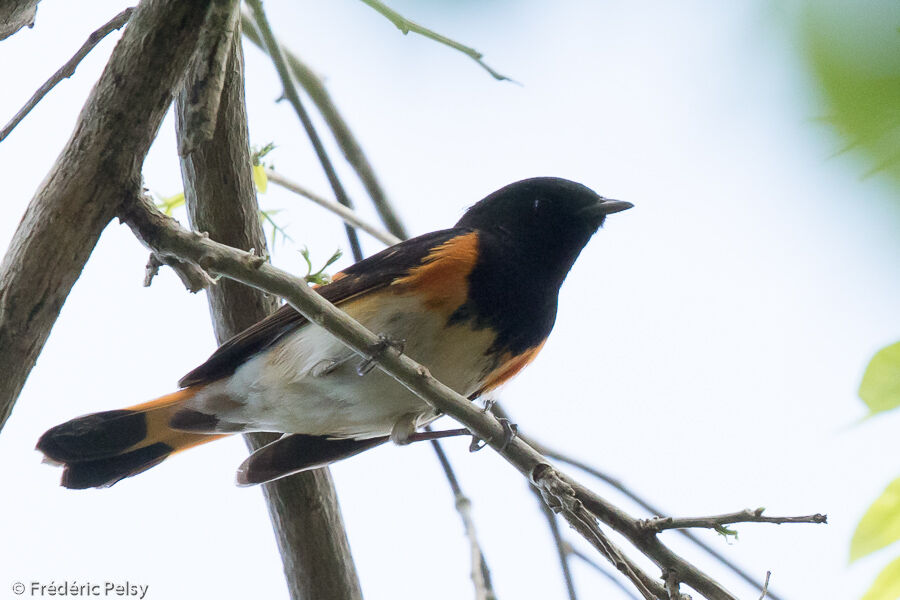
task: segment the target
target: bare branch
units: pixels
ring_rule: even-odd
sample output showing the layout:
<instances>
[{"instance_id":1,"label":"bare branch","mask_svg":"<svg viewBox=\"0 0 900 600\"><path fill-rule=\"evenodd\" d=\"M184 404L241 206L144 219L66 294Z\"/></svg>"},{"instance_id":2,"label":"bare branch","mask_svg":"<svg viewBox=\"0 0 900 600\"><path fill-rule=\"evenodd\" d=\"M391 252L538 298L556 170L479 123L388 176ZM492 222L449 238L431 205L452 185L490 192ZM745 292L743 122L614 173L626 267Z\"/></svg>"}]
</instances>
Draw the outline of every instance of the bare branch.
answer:
<instances>
[{"instance_id":1,"label":"bare branch","mask_svg":"<svg viewBox=\"0 0 900 600\"><path fill-rule=\"evenodd\" d=\"M408 235L404 226L394 210L362 148L338 110L320 77L284 45L280 45L292 74L309 96L332 132L348 163L353 167L368 193L385 227L397 238L406 239ZM250 16L242 13L243 35L261 49L266 50Z\"/></svg>"},{"instance_id":2,"label":"bare branch","mask_svg":"<svg viewBox=\"0 0 900 600\"><path fill-rule=\"evenodd\" d=\"M628 578L645 599L654 600L663 596L667 592L660 582L648 575L619 549L598 526L595 516L586 511L582 502L576 498L575 490L550 465L545 464L537 466L533 475L533 479L545 502L553 511L561 514L573 528L577 531L623 574Z\"/></svg>"},{"instance_id":3,"label":"bare branch","mask_svg":"<svg viewBox=\"0 0 900 600\"><path fill-rule=\"evenodd\" d=\"M381 242L389 246L399 243L401 239L363 220L355 211L312 192L281 174L271 169L267 169L266 174L270 181L288 190L304 197L335 214L345 222L368 233Z\"/></svg>"},{"instance_id":4,"label":"bare branch","mask_svg":"<svg viewBox=\"0 0 900 600\"><path fill-rule=\"evenodd\" d=\"M209 1L145 0L137 8L79 116L72 135L30 203L16 231L0 267L0 385L0 427L4 423L59 314L62 305L107 224L114 217L123 195L140 191L140 167L163 118L197 40L197 34Z\"/></svg>"},{"instance_id":5,"label":"bare branch","mask_svg":"<svg viewBox=\"0 0 900 600\"><path fill-rule=\"evenodd\" d=\"M675 571L682 581L712 600L735 600L719 584L667 548L655 535L640 528L637 520L551 467L546 460L520 439L508 440L507 431L499 421L432 377L426 368L404 355L392 345L382 343L379 337L326 301L302 280L276 268L259 257L221 245L199 234L185 231L174 221L156 210L151 200L142 196L122 205L120 216L143 242L160 254L171 255L193 262L210 271L282 297L311 322L324 327L354 351L366 358L433 407L456 419L489 445L541 490L545 499L553 506L565 508L562 515L597 547L606 544L590 526L595 516L612 526L661 567ZM654 589L662 585L656 580L650 579ZM642 584L647 587L649 582L641 577Z\"/></svg>"},{"instance_id":6,"label":"bare branch","mask_svg":"<svg viewBox=\"0 0 900 600\"><path fill-rule=\"evenodd\" d=\"M346 193L340 181L317 132L308 114L303 106L287 66L286 61L268 22L260 0L246 0L254 15L254 23L263 41L266 51L272 60L283 86L285 96L292 106L306 131L311 143L327 177L337 200L346 207L352 209L353 205ZM344 224L354 259L359 262L363 257L356 232L351 226Z\"/></svg>"},{"instance_id":7,"label":"bare branch","mask_svg":"<svg viewBox=\"0 0 900 600\"><path fill-rule=\"evenodd\" d=\"M768 595L768 587L771 575L771 571L767 571L764 583L762 587L762 591L759 600L765 600Z\"/></svg>"},{"instance_id":8,"label":"bare branch","mask_svg":"<svg viewBox=\"0 0 900 600\"><path fill-rule=\"evenodd\" d=\"M174 271L189 292L194 293L215 284L215 280L210 277L206 272L195 265L170 256L161 257L151 252L148 262L145 268L144 287L149 287L162 265L167 265Z\"/></svg>"},{"instance_id":9,"label":"bare branch","mask_svg":"<svg viewBox=\"0 0 900 600\"><path fill-rule=\"evenodd\" d=\"M121 12L108 22L93 32L77 52L41 86L9 122L0 131L0 143L4 140L12 131L44 97L54 87L61 81L72 76L78 65L91 50L104 38L110 33L124 26L131 16L134 8L128 8Z\"/></svg>"},{"instance_id":10,"label":"bare branch","mask_svg":"<svg viewBox=\"0 0 900 600\"><path fill-rule=\"evenodd\" d=\"M641 526L650 531L659 532L669 529L702 528L720 529L724 525L739 523L770 523L774 524L797 523L807 523L822 524L827 523L827 515L817 514L805 516L785 517L771 517L763 515L765 508L758 508L754 510L746 509L736 512L713 516L688 518L656 517L642 521Z\"/></svg>"},{"instance_id":11,"label":"bare branch","mask_svg":"<svg viewBox=\"0 0 900 600\"><path fill-rule=\"evenodd\" d=\"M513 82L515 81L497 72L482 61L483 54L475 49L464 45L420 25L406 18L377 0L361 0L387 18L405 35L411 32L418 34L454 49L468 56L474 60L494 78L499 81L505 80Z\"/></svg>"},{"instance_id":12,"label":"bare branch","mask_svg":"<svg viewBox=\"0 0 900 600\"><path fill-rule=\"evenodd\" d=\"M606 483L624 495L651 514L663 515L666 513L636 493L618 479L580 460L558 451L539 442L524 433L520 430L518 434L530 445L543 455L574 467ZM700 538L691 531L682 529L676 532L686 537L750 585L761 591L758 581L749 573L731 560L721 552ZM499 417L510 418L508 414L499 404L495 404L492 411ZM768 596L771 600L783 600L769 589Z\"/></svg>"}]
</instances>

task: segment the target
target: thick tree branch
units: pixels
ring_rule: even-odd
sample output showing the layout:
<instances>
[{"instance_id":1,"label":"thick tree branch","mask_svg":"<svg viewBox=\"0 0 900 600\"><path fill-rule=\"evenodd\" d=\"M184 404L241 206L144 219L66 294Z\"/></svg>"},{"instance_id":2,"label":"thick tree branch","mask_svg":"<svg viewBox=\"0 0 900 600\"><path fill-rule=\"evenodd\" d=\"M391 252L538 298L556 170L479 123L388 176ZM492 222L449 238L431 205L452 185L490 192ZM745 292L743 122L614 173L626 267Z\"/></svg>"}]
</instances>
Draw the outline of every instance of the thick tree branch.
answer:
<instances>
[{"instance_id":1,"label":"thick tree branch","mask_svg":"<svg viewBox=\"0 0 900 600\"><path fill-rule=\"evenodd\" d=\"M212 139L215 131L219 113L219 108L234 39L234 34L240 12L239 8L240 4L239 0L218 0L213 3L200 36L191 67L191 77L190 94L181 93L180 101L184 126L180 129L179 154L183 156L190 154L201 144Z\"/></svg>"},{"instance_id":2,"label":"thick tree branch","mask_svg":"<svg viewBox=\"0 0 900 600\"><path fill-rule=\"evenodd\" d=\"M506 430L500 422L433 378L428 371L392 346L383 344L378 336L367 330L308 287L304 281L268 264L265 258L233 249L214 242L202 234L184 231L176 222L157 211L149 199L140 196L123 205L120 218L127 223L141 240L157 253L174 256L193 262L210 271L282 297L313 323L322 326L356 352L372 361L380 368L431 405L464 424L475 435L492 447L541 491L546 501L574 527L592 537L589 541L596 543L595 516L614 528L663 569L675 572L680 580L712 600L731 600L735 598L716 582L667 548L653 533L643 530L637 520L555 469L540 455L520 439L507 440Z\"/></svg>"},{"instance_id":3,"label":"thick tree branch","mask_svg":"<svg viewBox=\"0 0 900 600\"><path fill-rule=\"evenodd\" d=\"M337 109L321 78L292 52L284 46L279 44L292 74L310 97L330 129L349 164L353 167L364 186L386 228L397 238L406 239L408 235L404 226L394 210L361 146ZM259 48L266 51L251 16L242 13L243 35Z\"/></svg>"},{"instance_id":4,"label":"thick tree branch","mask_svg":"<svg viewBox=\"0 0 900 600\"><path fill-rule=\"evenodd\" d=\"M26 103L6 125L0 131L0 143L4 140L12 131L44 97L54 87L63 79L71 77L82 60L98 43L110 33L124 26L130 17L134 9L129 7L121 12L108 22L93 32L75 54L44 83L39 88Z\"/></svg>"},{"instance_id":5,"label":"thick tree branch","mask_svg":"<svg viewBox=\"0 0 900 600\"><path fill-rule=\"evenodd\" d=\"M261 0L246 0L253 13L255 25L262 39L266 51L272 60L283 86L284 95L295 111L307 134L335 195L338 201L347 208L352 209L353 205L346 193L313 123L303 105L287 66L284 56L264 13ZM345 224L347 235L355 261L361 261L363 257L356 231L350 226Z\"/></svg>"},{"instance_id":6,"label":"thick tree branch","mask_svg":"<svg viewBox=\"0 0 900 600\"><path fill-rule=\"evenodd\" d=\"M181 158L188 214L193 227L226 244L265 254L265 239L260 223L251 171L244 92L243 61L239 35L231 38L239 5L227 0L222 5L234 14L213 11L200 38L208 42L199 46L176 106L176 124L179 141L191 137L192 151ZM279 480L262 486L282 558L289 591L295 600L314 598L361 599L361 591L347 540L333 484L326 468ZM231 280L222 279L207 292L216 335L220 344L267 315L279 305L276 298ZM254 450L278 437L271 434L247 435L248 445ZM217 115L212 121L195 118L197 106L218 106ZM209 77L215 73L223 74L218 97L210 98L213 88ZM210 122L215 126L208 136L190 133L189 127L206 127ZM227 43L221 64L209 48L220 48ZM205 96L206 100L199 104L193 101Z\"/></svg>"},{"instance_id":7,"label":"thick tree branch","mask_svg":"<svg viewBox=\"0 0 900 600\"><path fill-rule=\"evenodd\" d=\"M0 267L0 379L0 428L5 422L43 346L65 300L103 230L113 216L123 196L140 189L140 169L191 54L209 1L144 0L136 11L81 112L72 135L26 210Z\"/></svg>"}]
</instances>

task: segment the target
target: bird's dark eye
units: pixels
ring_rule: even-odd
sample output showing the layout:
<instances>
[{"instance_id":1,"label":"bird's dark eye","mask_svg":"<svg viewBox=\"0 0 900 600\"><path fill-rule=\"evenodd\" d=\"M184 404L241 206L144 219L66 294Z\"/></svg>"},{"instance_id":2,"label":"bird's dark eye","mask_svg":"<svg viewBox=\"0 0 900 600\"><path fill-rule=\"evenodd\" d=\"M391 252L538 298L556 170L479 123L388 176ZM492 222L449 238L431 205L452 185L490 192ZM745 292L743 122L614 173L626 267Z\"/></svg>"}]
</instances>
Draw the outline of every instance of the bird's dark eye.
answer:
<instances>
[{"instance_id":1,"label":"bird's dark eye","mask_svg":"<svg viewBox=\"0 0 900 600\"><path fill-rule=\"evenodd\" d=\"M533 212L536 214L538 211L540 200L539 199L535 199L533 203Z\"/></svg>"},{"instance_id":2,"label":"bird's dark eye","mask_svg":"<svg viewBox=\"0 0 900 600\"><path fill-rule=\"evenodd\" d=\"M495 228L497 231L507 237L511 237L511 232L505 226L501 225L496 225Z\"/></svg>"}]
</instances>

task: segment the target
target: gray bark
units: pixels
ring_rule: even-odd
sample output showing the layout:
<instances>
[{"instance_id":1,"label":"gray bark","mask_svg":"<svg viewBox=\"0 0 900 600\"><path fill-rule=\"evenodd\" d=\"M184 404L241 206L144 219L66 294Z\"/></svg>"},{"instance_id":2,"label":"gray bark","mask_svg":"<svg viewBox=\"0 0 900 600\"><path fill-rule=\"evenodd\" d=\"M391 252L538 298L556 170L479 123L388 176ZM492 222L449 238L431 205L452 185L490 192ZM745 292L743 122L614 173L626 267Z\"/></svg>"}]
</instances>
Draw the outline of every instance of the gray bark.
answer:
<instances>
[{"instance_id":1,"label":"gray bark","mask_svg":"<svg viewBox=\"0 0 900 600\"><path fill-rule=\"evenodd\" d=\"M198 32L209 1L146 0L138 7L78 118L74 132L26 210L0 266L0 428L4 425L65 301L105 226L110 222L123 198L141 190L140 169L197 41Z\"/></svg>"},{"instance_id":2,"label":"gray bark","mask_svg":"<svg viewBox=\"0 0 900 600\"><path fill-rule=\"evenodd\" d=\"M5 39L18 31L23 27L31 27L33 26L39 0L5 0L0 6L0 40Z\"/></svg>"},{"instance_id":3,"label":"gray bark","mask_svg":"<svg viewBox=\"0 0 900 600\"><path fill-rule=\"evenodd\" d=\"M209 234L210 238L233 247L265 253L266 243L260 223L251 169L244 96L243 61L239 35L235 35L227 61L226 76L212 140L196 142L193 151L181 158L189 218L193 228ZM278 480L263 487L291 595L295 599L357 599L362 597L333 484L327 468ZM217 340L221 343L265 316L277 307L276 299L246 285L223 278L207 291ZM176 120L180 144L190 133L184 130L191 99L199 95L193 85L203 85L203 74L216 69L199 63L205 58L199 54L176 104ZM248 445L254 450L277 437L270 434L247 435Z\"/></svg>"}]
</instances>

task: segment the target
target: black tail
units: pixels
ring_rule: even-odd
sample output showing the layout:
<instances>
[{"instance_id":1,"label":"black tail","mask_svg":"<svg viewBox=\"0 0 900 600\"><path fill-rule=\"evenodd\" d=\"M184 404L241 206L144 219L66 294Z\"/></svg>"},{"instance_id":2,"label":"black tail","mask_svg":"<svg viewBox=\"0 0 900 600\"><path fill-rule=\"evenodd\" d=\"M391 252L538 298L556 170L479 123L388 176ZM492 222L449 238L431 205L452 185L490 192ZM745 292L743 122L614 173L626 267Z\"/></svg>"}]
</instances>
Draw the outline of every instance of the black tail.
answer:
<instances>
[{"instance_id":1,"label":"black tail","mask_svg":"<svg viewBox=\"0 0 900 600\"><path fill-rule=\"evenodd\" d=\"M219 438L223 436L184 432L171 427L169 421L185 402L196 393L196 388L188 388L152 401L126 409L101 412L79 417L52 428L43 434L36 445L49 461L65 466L60 485L74 489L111 486L122 479L142 472L158 464L173 453Z\"/></svg>"}]
</instances>

